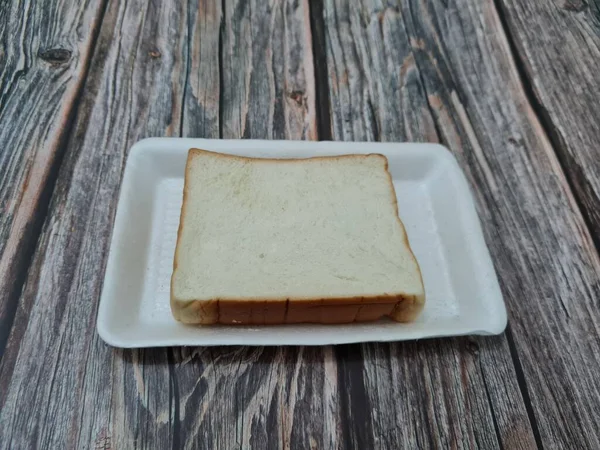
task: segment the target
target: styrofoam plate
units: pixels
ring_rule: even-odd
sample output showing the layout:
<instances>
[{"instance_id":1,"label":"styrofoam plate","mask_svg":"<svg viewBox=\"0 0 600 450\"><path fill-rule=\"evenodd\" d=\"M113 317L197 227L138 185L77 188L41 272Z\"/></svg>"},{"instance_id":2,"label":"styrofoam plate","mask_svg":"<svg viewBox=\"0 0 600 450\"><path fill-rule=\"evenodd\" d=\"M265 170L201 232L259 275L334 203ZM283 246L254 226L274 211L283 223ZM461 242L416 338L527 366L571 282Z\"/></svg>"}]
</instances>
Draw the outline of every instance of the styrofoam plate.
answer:
<instances>
[{"instance_id":1,"label":"styrofoam plate","mask_svg":"<svg viewBox=\"0 0 600 450\"><path fill-rule=\"evenodd\" d=\"M103 340L116 347L145 347L183 345L321 345L373 341L394 341L432 337L473 334L499 334L505 329L507 321L506 310L468 185L454 157L444 147L433 144L419 144L187 139L183 138L151 138L136 143L130 151L123 179L98 315L97 329ZM388 320L343 325L217 326L186 326L175 321L171 314L169 300L170 279L182 198L184 170L188 150L193 147L245 156L291 158L358 153L380 153L387 156L399 204L399 211L424 278L426 299L424 311L414 324L400 324Z\"/></svg>"}]
</instances>

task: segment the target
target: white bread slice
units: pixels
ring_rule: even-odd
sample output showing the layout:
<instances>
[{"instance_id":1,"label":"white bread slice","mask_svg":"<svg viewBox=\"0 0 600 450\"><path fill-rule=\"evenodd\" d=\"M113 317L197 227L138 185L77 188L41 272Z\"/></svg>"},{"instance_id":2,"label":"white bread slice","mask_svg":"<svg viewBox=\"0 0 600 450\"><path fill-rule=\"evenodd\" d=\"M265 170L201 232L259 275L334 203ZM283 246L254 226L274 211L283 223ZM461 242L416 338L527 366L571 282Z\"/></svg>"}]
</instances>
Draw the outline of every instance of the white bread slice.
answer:
<instances>
[{"instance_id":1,"label":"white bread slice","mask_svg":"<svg viewBox=\"0 0 600 450\"><path fill-rule=\"evenodd\" d=\"M412 322L423 308L425 297L421 274L398 214L396 197L386 158L378 154L298 159L254 159L191 149L187 160L183 201L171 286L171 306L174 317L181 322L193 324L265 324L306 322L335 323L375 320L386 315L399 322Z\"/></svg>"}]
</instances>

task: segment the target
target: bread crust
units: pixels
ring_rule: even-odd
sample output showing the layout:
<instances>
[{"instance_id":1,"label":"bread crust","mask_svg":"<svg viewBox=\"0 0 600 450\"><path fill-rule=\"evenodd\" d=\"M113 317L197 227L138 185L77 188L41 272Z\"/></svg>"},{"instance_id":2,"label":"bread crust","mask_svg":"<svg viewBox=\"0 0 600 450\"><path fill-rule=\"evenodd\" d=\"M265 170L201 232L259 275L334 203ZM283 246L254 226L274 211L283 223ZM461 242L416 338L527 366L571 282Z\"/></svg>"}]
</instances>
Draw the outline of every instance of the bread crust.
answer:
<instances>
[{"instance_id":1,"label":"bread crust","mask_svg":"<svg viewBox=\"0 0 600 450\"><path fill-rule=\"evenodd\" d=\"M193 148L189 150L186 164L182 206L173 266L173 274L171 278L170 301L172 313L176 320L186 324L197 325L225 324L230 325L267 325L301 323L337 324L374 321L386 316L398 322L408 323L414 321L423 309L426 295L409 295L401 293L367 296L324 298L223 298L208 300L178 300L173 293L174 275L177 269L181 235L187 204L188 186L190 163L195 157L208 153L214 156L252 161L259 159L264 162L284 163L317 159L330 159L379 157L383 158L398 222L404 236L404 241L412 258L416 263L422 286L424 286L420 268L409 243L406 231L398 213L397 199L386 156L379 154L352 154L336 156L323 156L307 158L292 158L288 159L243 157Z\"/></svg>"}]
</instances>

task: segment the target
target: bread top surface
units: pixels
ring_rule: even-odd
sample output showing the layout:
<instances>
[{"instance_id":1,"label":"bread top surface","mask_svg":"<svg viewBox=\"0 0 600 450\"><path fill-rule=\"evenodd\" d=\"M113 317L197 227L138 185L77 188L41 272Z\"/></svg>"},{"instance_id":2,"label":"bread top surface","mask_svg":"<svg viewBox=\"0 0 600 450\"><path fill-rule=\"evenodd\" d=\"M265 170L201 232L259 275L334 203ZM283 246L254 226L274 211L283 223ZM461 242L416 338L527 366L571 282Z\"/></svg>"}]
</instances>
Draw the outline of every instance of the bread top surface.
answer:
<instances>
[{"instance_id":1,"label":"bread top surface","mask_svg":"<svg viewBox=\"0 0 600 450\"><path fill-rule=\"evenodd\" d=\"M183 203L171 289L172 300L180 302L192 301L261 299L268 300L295 299L339 299L406 295L423 296L423 285L418 265L409 246L404 228L398 216L395 192L385 157L377 154L297 159L260 159L232 156L191 148L187 160Z\"/></svg>"}]
</instances>

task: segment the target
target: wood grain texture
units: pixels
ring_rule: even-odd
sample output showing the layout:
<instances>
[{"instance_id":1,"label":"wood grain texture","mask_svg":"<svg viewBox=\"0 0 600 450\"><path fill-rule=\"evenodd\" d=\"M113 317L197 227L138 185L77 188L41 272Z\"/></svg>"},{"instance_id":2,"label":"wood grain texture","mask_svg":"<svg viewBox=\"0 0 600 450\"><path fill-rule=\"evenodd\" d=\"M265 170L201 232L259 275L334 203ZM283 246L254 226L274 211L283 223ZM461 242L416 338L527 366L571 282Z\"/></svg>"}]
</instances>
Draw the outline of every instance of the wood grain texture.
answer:
<instances>
[{"instance_id":1,"label":"wood grain texture","mask_svg":"<svg viewBox=\"0 0 600 450\"><path fill-rule=\"evenodd\" d=\"M0 366L0 448L129 448L142 447L169 448L174 434L170 397L170 378L162 375L169 368L167 352L136 353L113 350L100 341L95 329L97 307L121 177L128 148L138 139L154 135L179 135L187 57L187 21L185 5L141 1L109 2L72 134L69 140L49 212L19 305L6 352ZM167 416L155 417L152 413L158 410Z\"/></svg>"},{"instance_id":2,"label":"wood grain texture","mask_svg":"<svg viewBox=\"0 0 600 450\"><path fill-rule=\"evenodd\" d=\"M41 225L49 193L46 187L62 154L61 148L87 68L95 35L101 16L103 4L102 0L90 0L81 2L52 0L45 2L4 2L0 10L0 356L3 351L13 317L23 277Z\"/></svg>"},{"instance_id":3,"label":"wood grain texture","mask_svg":"<svg viewBox=\"0 0 600 450\"><path fill-rule=\"evenodd\" d=\"M534 436L519 387L508 343L504 337L471 339L467 338L400 344L366 344L361 347L363 365L362 388L356 387L347 391L352 395L362 391L366 397L362 401L386 413L370 415L366 434L372 434L372 440L358 447L369 448L379 444L383 448L432 448L536 448ZM342 1L327 1L325 5L325 23L327 42L333 134L334 139L351 140L424 141L435 142L439 139L413 44L414 37L407 26L405 12L400 9L403 5L393 5L384 9L376 2L349 3Z\"/></svg>"},{"instance_id":4,"label":"wood grain texture","mask_svg":"<svg viewBox=\"0 0 600 450\"><path fill-rule=\"evenodd\" d=\"M129 146L144 136L171 135L273 138L314 138L316 132L314 86L308 1L227 1L149 2L109 2L66 154L0 370L0 448L536 448L536 441L548 448L600 448L595 421L599 395L594 376L598 371L598 258L553 151L523 92L493 3L462 0L455 2L415 0L347 2L328 0L324 12L333 135L338 139L442 141L452 149L470 180L510 312L511 328L506 336L315 348L245 348L116 350L108 347L96 335L95 320L121 176ZM43 57L54 64L66 59L63 51L44 51Z\"/></svg>"},{"instance_id":5,"label":"wood grain texture","mask_svg":"<svg viewBox=\"0 0 600 450\"><path fill-rule=\"evenodd\" d=\"M514 380L516 369L537 441L549 448L599 448L599 437L596 423L600 401L597 380L600 362L599 316L598 309L600 263L594 245L546 135L525 96L495 6L490 2L389 1L384 8L377 1L348 9L342 2L329 1L326 6L332 114L334 136L340 139L377 138L376 130L389 129L393 139L419 138L418 133L409 133L400 106L389 106L390 98L398 105L410 101L413 111L422 111L423 100L408 92L423 91L439 139L455 153L470 182L509 310L509 346L516 348L514 369L505 355L490 348L494 340L478 339L480 370L467 373L467 379L484 379L490 396L489 408L493 409L496 428L505 448L514 448L523 429L527 437L520 445L533 446L531 431L525 424L522 398L505 380ZM380 35L384 41L383 48L400 49L402 65L378 62L382 52L372 52ZM429 130L429 119L413 120L421 130ZM415 72L413 78L420 88L407 89L411 79L409 68ZM505 413L509 405L518 415ZM457 352L442 346L440 352ZM430 135L424 134L418 139L431 140ZM499 371L510 376L498 376Z\"/></svg>"},{"instance_id":6,"label":"wood grain texture","mask_svg":"<svg viewBox=\"0 0 600 450\"><path fill-rule=\"evenodd\" d=\"M187 23L187 44L185 48L187 63L185 71L186 77L184 88L184 96L181 127L181 136L192 137L220 138L220 77L221 73L220 62L221 40L223 20L221 2L213 0L195 0L189 1L186 9Z\"/></svg>"},{"instance_id":7,"label":"wood grain texture","mask_svg":"<svg viewBox=\"0 0 600 450\"><path fill-rule=\"evenodd\" d=\"M225 2L222 59L222 93L222 138L300 139L316 139L315 97L314 73L308 1L279 0L270 2L255 0L234 0Z\"/></svg>"},{"instance_id":8,"label":"wood grain texture","mask_svg":"<svg viewBox=\"0 0 600 450\"><path fill-rule=\"evenodd\" d=\"M341 445L338 436L340 417L337 395L337 365L332 348L239 348L174 349L170 374L173 386L174 420L178 424L173 446L179 448L248 448L267 449L290 448L336 448ZM303 2L279 1L268 3L255 1L245 2L226 1L223 8L220 39L222 70L220 76L221 136L227 138L247 137L301 139L314 137L316 125L314 117L314 84L307 3ZM183 117L188 115L187 104Z\"/></svg>"},{"instance_id":9,"label":"wood grain texture","mask_svg":"<svg viewBox=\"0 0 600 450\"><path fill-rule=\"evenodd\" d=\"M498 0L499 10L503 13L525 75L532 88L532 92L545 126L551 137L561 162L575 191L578 200L596 238L596 246L600 248L600 114L600 2L579 0L556 0L552 2L537 0L525 2L510 0Z\"/></svg>"},{"instance_id":10,"label":"wood grain texture","mask_svg":"<svg viewBox=\"0 0 600 450\"><path fill-rule=\"evenodd\" d=\"M28 278L6 352L0 367L0 448L256 448L300 447L305 448L331 448L338 445L337 368L332 348L245 348L114 350L99 340L95 330L96 313L120 182L128 147L144 136L187 134L212 137L219 135L219 101L224 110L244 113L252 102L260 107L261 115L271 106L270 124L249 120L244 132L254 136L300 138L313 134L311 72L291 60L311 60L306 3L281 2L262 14L255 30L279 31L269 24L286 21L284 29L300 44L276 51L254 45L256 67L272 58L273 70L260 73L277 82L250 81L252 95L235 98L235 85L228 91L220 86L221 73L216 72L223 16L220 1L160 4L132 1L109 3L76 122L41 239ZM272 91L285 92L286 87L301 95L290 105L275 108ZM232 30L239 30L248 17L241 15L228 23ZM223 102L218 92L228 92L230 100ZM224 129L233 130L235 121L223 123ZM237 58L250 58L237 50Z\"/></svg>"}]
</instances>

